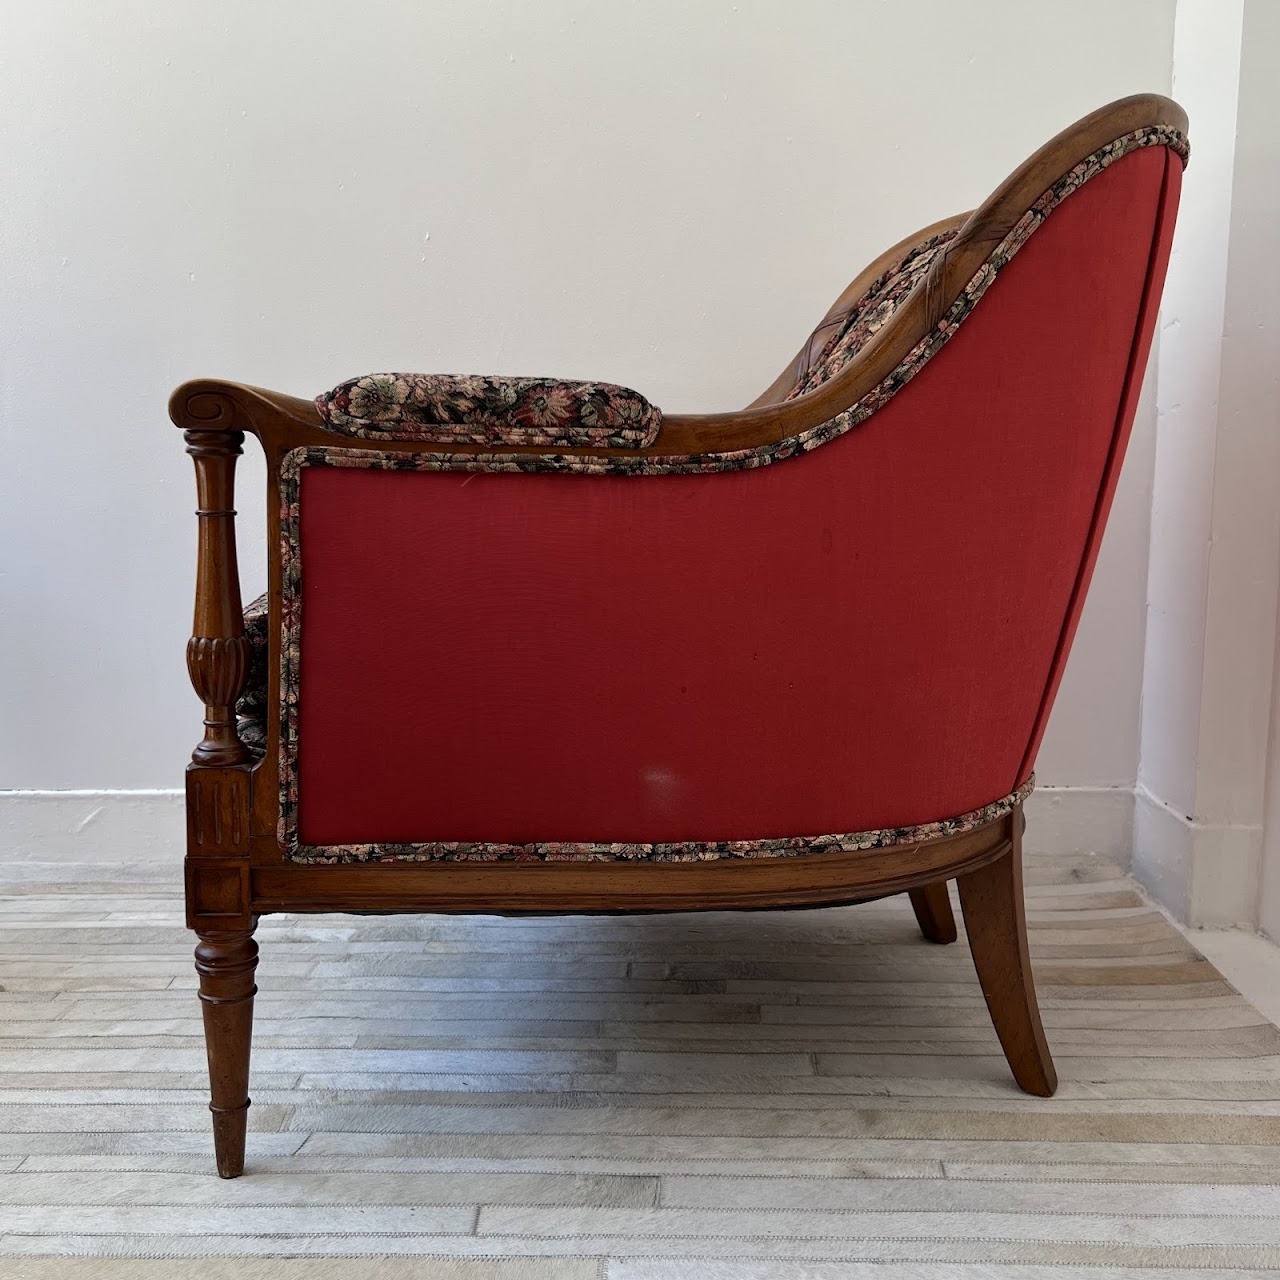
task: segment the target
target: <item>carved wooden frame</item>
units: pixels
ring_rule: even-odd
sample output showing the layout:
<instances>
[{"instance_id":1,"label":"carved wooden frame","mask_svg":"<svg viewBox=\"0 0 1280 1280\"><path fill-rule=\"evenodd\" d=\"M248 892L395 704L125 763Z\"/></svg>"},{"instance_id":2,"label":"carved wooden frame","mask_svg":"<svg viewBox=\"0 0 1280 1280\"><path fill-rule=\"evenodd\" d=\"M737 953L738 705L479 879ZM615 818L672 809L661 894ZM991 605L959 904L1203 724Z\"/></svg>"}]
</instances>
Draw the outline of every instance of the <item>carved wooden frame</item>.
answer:
<instances>
[{"instance_id":1,"label":"carved wooden frame","mask_svg":"<svg viewBox=\"0 0 1280 1280\"><path fill-rule=\"evenodd\" d=\"M279 706L271 699L265 755L253 758L235 734L235 703L244 688L248 666L234 534L234 471L246 432L258 438L266 455L269 509L279 508L281 463L288 451L309 445L420 453L489 453L486 446L340 438L326 430L317 408L307 400L230 382L200 380L181 385L170 400L170 416L183 432L197 475L199 536L194 624L186 655L192 684L205 706L204 732L187 769L188 850L186 859L187 923L201 937L196 958L209 1052L218 1171L226 1177L243 1169L249 1047L257 951L252 936L258 914L272 911L453 912L608 912L806 906L857 901L908 890L925 936L943 943L957 936L944 882L957 878L975 958L995 1026L1020 1087L1049 1095L1057 1084L1037 1011L1027 952L1020 877L1021 810L973 831L914 845L792 858L674 863L420 863L301 865L286 860L277 839ZM1163 126L1185 132L1186 116L1173 101L1142 94L1104 107L1060 134L1015 171L977 211L931 225L881 256L849 285L797 357L752 405L739 412L666 416L655 442L641 450L561 449L568 455L670 456L720 452L777 443L828 421L876 388L936 325L991 253L1053 181L1102 147L1138 129ZM841 372L802 397L783 399L829 327L906 248L954 225L960 228L917 287ZM269 670L279 670L281 557L273 538L269 566ZM503 446L502 453L547 452L538 446Z\"/></svg>"}]
</instances>

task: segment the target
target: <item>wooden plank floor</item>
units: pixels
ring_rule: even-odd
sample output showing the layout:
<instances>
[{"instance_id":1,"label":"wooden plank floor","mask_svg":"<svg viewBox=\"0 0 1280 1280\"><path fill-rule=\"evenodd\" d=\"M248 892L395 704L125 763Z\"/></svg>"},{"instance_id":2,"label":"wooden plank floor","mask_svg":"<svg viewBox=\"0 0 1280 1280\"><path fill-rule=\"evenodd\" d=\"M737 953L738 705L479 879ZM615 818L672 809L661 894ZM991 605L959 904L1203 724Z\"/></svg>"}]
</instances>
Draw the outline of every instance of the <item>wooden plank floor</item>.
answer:
<instances>
[{"instance_id":1,"label":"wooden plank floor","mask_svg":"<svg viewBox=\"0 0 1280 1280\"><path fill-rule=\"evenodd\" d=\"M1236 994L1115 868L1094 858L1033 858L1028 869L1030 921L1045 1020L1063 1081L1055 1100L1025 1098L1008 1078L964 942L941 948L921 941L905 899L823 911L584 919L272 917L263 920L247 1176L229 1183L214 1176L190 935L182 928L176 855L172 865L11 861L0 864L0 1276L98 1279L174 1275L171 1259L200 1255L203 1280L340 1276L644 1280L834 1280L838 1277L1123 1277L1263 1274L1280 1266L1280 1032Z\"/></svg>"}]
</instances>

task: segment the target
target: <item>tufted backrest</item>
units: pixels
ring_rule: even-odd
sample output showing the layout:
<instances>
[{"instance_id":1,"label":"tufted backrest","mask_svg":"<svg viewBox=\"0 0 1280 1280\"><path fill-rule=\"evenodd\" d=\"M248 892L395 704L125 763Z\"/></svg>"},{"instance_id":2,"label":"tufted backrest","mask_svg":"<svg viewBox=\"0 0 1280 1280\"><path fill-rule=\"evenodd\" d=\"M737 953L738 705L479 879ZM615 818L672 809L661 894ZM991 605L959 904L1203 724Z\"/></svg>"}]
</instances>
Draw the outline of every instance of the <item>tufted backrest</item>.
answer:
<instances>
[{"instance_id":1,"label":"tufted backrest","mask_svg":"<svg viewBox=\"0 0 1280 1280\"><path fill-rule=\"evenodd\" d=\"M958 227L952 227L924 238L909 249L870 284L862 294L827 318L812 337L805 353L805 367L797 371L796 381L785 398L791 399L808 392L833 377L848 365L869 340L888 322L898 307L925 277L938 256L955 237Z\"/></svg>"}]
</instances>

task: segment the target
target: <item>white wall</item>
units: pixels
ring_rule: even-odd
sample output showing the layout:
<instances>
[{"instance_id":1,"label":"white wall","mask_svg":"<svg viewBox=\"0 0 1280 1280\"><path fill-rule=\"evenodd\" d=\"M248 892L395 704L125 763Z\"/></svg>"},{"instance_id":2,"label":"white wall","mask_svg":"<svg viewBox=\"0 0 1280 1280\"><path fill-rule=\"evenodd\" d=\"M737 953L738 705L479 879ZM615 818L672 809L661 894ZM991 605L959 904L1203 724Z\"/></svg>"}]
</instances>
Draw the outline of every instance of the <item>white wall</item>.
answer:
<instances>
[{"instance_id":1,"label":"white wall","mask_svg":"<svg viewBox=\"0 0 1280 1280\"><path fill-rule=\"evenodd\" d=\"M1159 413L1152 524L1142 737L1135 829L1134 869L1179 916L1196 924L1257 926L1280 563L1280 154L1273 127L1280 96L1275 73L1280 51L1280 7L1271 0L1178 0L1173 88L1193 119L1193 155L1165 297L1157 399Z\"/></svg>"},{"instance_id":2,"label":"white wall","mask_svg":"<svg viewBox=\"0 0 1280 1280\"><path fill-rule=\"evenodd\" d=\"M1250 461L1263 473L1252 494L1262 528L1240 575L1244 591L1255 594L1246 612L1254 633L1275 635L1270 743L1266 766L1264 829L1258 923L1267 935L1280 941L1280 677L1280 618L1263 614L1269 602L1275 610L1279 559L1276 530L1280 520L1280 145L1274 126L1280 111L1280 82L1275 74L1280 53L1280 5L1249 0L1244 23L1230 276L1223 367L1232 385L1223 405L1241 429L1251 433ZM1260 687L1247 702L1250 759L1243 774L1251 782L1256 776L1259 735L1253 725L1258 714L1267 714Z\"/></svg>"},{"instance_id":3,"label":"white wall","mask_svg":"<svg viewBox=\"0 0 1280 1280\"><path fill-rule=\"evenodd\" d=\"M461 3L303 3L47 0L0 6L0 273L4 293L0 412L7 447L1 476L4 736L0 788L134 789L177 785L200 719L183 667L194 565L191 469L163 409L170 388L188 376L228 376L306 395L355 373L384 368L595 375L635 385L671 411L740 406L764 388L846 281L885 245L928 221L974 204L1035 146L1091 108L1130 91L1169 90L1174 0L1077 0L1071 5L862 0ZM1042 783L1105 789L1132 787L1136 765L1152 425L1147 401L1071 667L1041 756ZM242 466L242 548L247 591L262 582L261 468Z\"/></svg>"},{"instance_id":4,"label":"white wall","mask_svg":"<svg viewBox=\"0 0 1280 1280\"><path fill-rule=\"evenodd\" d=\"M1157 382L1158 426L1152 513L1140 768L1137 803L1135 871L1184 918L1188 915L1197 844L1203 833L1197 826L1202 694L1204 677L1218 417L1244 0L1179 0L1175 27L1174 86L1191 118L1195 172L1188 175L1179 212L1179 226L1165 287Z\"/></svg>"}]
</instances>

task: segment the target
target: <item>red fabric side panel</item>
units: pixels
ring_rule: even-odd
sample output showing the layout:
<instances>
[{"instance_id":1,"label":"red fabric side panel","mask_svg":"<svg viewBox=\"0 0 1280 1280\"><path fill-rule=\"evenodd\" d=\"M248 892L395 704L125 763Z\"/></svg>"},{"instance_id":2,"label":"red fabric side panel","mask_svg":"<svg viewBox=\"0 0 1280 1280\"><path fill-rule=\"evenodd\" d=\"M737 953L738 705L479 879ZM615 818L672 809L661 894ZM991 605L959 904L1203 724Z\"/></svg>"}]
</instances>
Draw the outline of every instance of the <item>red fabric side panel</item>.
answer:
<instances>
[{"instance_id":1,"label":"red fabric side panel","mask_svg":"<svg viewBox=\"0 0 1280 1280\"><path fill-rule=\"evenodd\" d=\"M1163 287L1169 261L1183 174L1183 164L1173 153L1165 151L1164 187L1157 211L1148 272L1135 333L1133 349L1118 414L1112 453L1104 477L1098 505L1079 577L1041 708L1019 774L1019 784L1031 774L1070 652L1098 556L1135 417L1156 326Z\"/></svg>"},{"instance_id":2,"label":"red fabric side panel","mask_svg":"<svg viewBox=\"0 0 1280 1280\"><path fill-rule=\"evenodd\" d=\"M1068 199L1001 274L946 348L874 419L807 456L753 472L647 478L423 474L311 468L302 477L303 622L299 730L300 835L304 842L732 839L837 832L928 821L974 808L1012 790L1045 702L1109 466L1144 291L1166 164L1162 147L1125 157Z\"/></svg>"}]
</instances>

